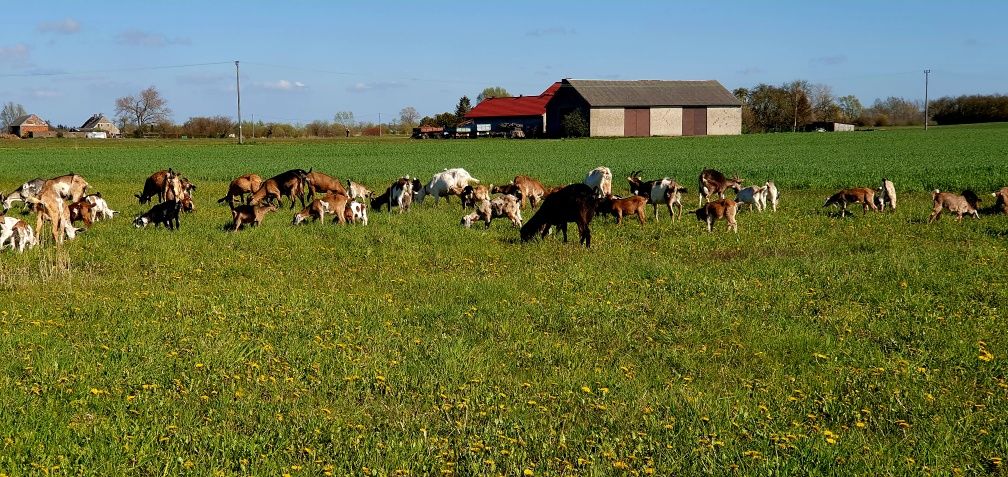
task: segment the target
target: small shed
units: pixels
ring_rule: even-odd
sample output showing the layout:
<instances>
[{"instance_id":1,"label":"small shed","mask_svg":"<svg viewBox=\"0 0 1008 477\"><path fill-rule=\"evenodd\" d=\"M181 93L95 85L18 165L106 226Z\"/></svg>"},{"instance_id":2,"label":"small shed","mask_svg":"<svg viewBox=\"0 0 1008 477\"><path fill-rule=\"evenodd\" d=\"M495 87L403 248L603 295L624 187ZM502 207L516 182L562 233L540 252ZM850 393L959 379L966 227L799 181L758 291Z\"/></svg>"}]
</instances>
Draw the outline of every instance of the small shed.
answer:
<instances>
[{"instance_id":1,"label":"small shed","mask_svg":"<svg viewBox=\"0 0 1008 477\"><path fill-rule=\"evenodd\" d=\"M22 138L26 138L45 135L50 129L48 123L43 120L34 114L29 114L16 118L9 128L9 133L16 135Z\"/></svg>"},{"instance_id":2,"label":"small shed","mask_svg":"<svg viewBox=\"0 0 1008 477\"><path fill-rule=\"evenodd\" d=\"M806 131L815 132L847 132L855 130L855 125L846 123L823 121L818 121L808 124L805 128Z\"/></svg>"}]
</instances>

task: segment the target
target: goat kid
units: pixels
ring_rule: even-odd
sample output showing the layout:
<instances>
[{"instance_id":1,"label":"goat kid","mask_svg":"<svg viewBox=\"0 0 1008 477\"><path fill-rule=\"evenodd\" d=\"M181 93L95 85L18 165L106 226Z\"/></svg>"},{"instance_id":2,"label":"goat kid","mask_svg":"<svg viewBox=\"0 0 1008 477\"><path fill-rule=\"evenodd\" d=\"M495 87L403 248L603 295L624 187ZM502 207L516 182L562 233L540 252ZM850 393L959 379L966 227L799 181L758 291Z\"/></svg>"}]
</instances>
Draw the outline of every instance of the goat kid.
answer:
<instances>
[{"instance_id":1,"label":"goat kid","mask_svg":"<svg viewBox=\"0 0 1008 477\"><path fill-rule=\"evenodd\" d=\"M728 229L737 233L737 224L736 219L737 207L737 203L730 199L720 199L718 200L709 202L693 212L699 221L706 222L708 232L713 232L713 225L717 220L726 219Z\"/></svg>"},{"instance_id":2,"label":"goat kid","mask_svg":"<svg viewBox=\"0 0 1008 477\"><path fill-rule=\"evenodd\" d=\"M1003 214L1008 215L1008 187L1004 187L995 192L991 194L995 199L994 210Z\"/></svg>"},{"instance_id":3,"label":"goat kid","mask_svg":"<svg viewBox=\"0 0 1008 477\"><path fill-rule=\"evenodd\" d=\"M479 201L475 206L475 210L471 214L464 216L461 220L461 225L470 228L473 223L479 220L483 220L488 229L491 223L494 218L508 218L514 227L521 227L522 219L520 202L517 196L505 194L492 199L484 198Z\"/></svg>"},{"instance_id":4,"label":"goat kid","mask_svg":"<svg viewBox=\"0 0 1008 477\"><path fill-rule=\"evenodd\" d=\"M149 211L136 217L133 222L135 228L145 228L152 223L157 227L163 225L170 230L174 230L180 228L179 216L182 206L181 202L172 200L171 202L167 200L153 206Z\"/></svg>"},{"instance_id":5,"label":"goat kid","mask_svg":"<svg viewBox=\"0 0 1008 477\"><path fill-rule=\"evenodd\" d=\"M0 216L0 248L1 250L7 244L12 250L16 249L19 253L23 253L25 248L32 248L38 244L38 239L31 226L23 220L12 217Z\"/></svg>"},{"instance_id":6,"label":"goat kid","mask_svg":"<svg viewBox=\"0 0 1008 477\"><path fill-rule=\"evenodd\" d=\"M598 214L607 213L611 214L617 218L617 225L621 224L624 215L637 215L641 225L645 225L645 219L644 214L648 199L637 195L626 198L619 198L611 195L608 195L599 202L597 212Z\"/></svg>"},{"instance_id":7,"label":"goat kid","mask_svg":"<svg viewBox=\"0 0 1008 477\"><path fill-rule=\"evenodd\" d=\"M304 222L310 218L314 221L321 221L324 223L325 214L332 213L329 203L321 199L314 199L311 203L295 215L292 220L292 225L298 225Z\"/></svg>"},{"instance_id":8,"label":"goat kid","mask_svg":"<svg viewBox=\"0 0 1008 477\"><path fill-rule=\"evenodd\" d=\"M30 211L31 207L26 198L31 197L37 199L46 180L39 178L23 183L23 184L9 195L2 199L3 207L1 215L6 214L14 203L18 201L23 202L22 214L26 214Z\"/></svg>"},{"instance_id":9,"label":"goat kid","mask_svg":"<svg viewBox=\"0 0 1008 477\"><path fill-rule=\"evenodd\" d=\"M884 211L887 204L888 204L894 212L896 209L896 192L893 182L883 177L880 187L877 190L878 192L875 198L875 202L880 211Z\"/></svg>"},{"instance_id":10,"label":"goat kid","mask_svg":"<svg viewBox=\"0 0 1008 477\"><path fill-rule=\"evenodd\" d=\"M369 189L365 186L361 184L348 180L346 189L351 199L357 199L359 198L363 200L371 199L374 195L374 192Z\"/></svg>"},{"instance_id":11,"label":"goat kid","mask_svg":"<svg viewBox=\"0 0 1008 477\"><path fill-rule=\"evenodd\" d=\"M964 214L974 216L974 218L979 218L979 214L977 210L980 200L972 190L966 190L960 195L935 189L932 193L933 203L933 209L931 215L929 216L928 223L932 223L939 218L943 209L947 209L951 213L957 214L956 221L961 222Z\"/></svg>"},{"instance_id":12,"label":"goat kid","mask_svg":"<svg viewBox=\"0 0 1008 477\"><path fill-rule=\"evenodd\" d=\"M243 204L232 208L232 215L234 227L233 230L237 231L245 224L249 224L256 226L261 224L266 214L277 210L277 205L271 203L266 205L259 205Z\"/></svg>"},{"instance_id":13,"label":"goat kid","mask_svg":"<svg viewBox=\"0 0 1008 477\"><path fill-rule=\"evenodd\" d=\"M750 212L754 206L761 212L766 208L766 187L749 186L736 192L736 196L735 201L740 204L748 204Z\"/></svg>"}]
</instances>

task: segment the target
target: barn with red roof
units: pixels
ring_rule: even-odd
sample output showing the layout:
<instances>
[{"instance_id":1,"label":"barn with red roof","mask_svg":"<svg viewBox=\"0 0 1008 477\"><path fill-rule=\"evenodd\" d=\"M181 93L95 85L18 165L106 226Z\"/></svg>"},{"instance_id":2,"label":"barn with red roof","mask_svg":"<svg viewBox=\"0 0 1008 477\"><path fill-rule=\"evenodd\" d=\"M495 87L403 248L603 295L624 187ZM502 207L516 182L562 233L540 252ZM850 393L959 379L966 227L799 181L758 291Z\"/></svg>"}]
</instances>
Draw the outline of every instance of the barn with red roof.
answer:
<instances>
[{"instance_id":1,"label":"barn with red roof","mask_svg":"<svg viewBox=\"0 0 1008 477\"><path fill-rule=\"evenodd\" d=\"M517 127L522 129L525 137L543 137L546 131L546 106L560 87L562 83L558 82L552 85L540 95L531 96L506 97L485 99L474 107L465 117L469 121L474 123L478 135L487 135L498 132L505 131L509 132Z\"/></svg>"}]
</instances>

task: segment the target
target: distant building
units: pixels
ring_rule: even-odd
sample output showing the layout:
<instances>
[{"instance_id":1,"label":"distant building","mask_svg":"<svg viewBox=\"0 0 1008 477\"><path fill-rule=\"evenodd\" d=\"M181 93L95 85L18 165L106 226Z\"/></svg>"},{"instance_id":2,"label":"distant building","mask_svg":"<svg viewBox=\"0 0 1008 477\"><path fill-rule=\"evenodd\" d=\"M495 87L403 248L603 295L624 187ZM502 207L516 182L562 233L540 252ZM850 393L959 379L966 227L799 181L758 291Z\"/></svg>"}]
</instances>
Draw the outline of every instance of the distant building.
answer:
<instances>
[{"instance_id":1,"label":"distant building","mask_svg":"<svg viewBox=\"0 0 1008 477\"><path fill-rule=\"evenodd\" d=\"M119 128L110 120L101 113L96 113L89 118L79 129L79 131L86 132L96 132L103 131L110 137L117 137L121 134Z\"/></svg>"},{"instance_id":2,"label":"distant building","mask_svg":"<svg viewBox=\"0 0 1008 477\"><path fill-rule=\"evenodd\" d=\"M33 114L17 117L9 128L9 133L24 138L39 136L44 135L50 130L49 125L44 120Z\"/></svg>"},{"instance_id":3,"label":"distant building","mask_svg":"<svg viewBox=\"0 0 1008 477\"><path fill-rule=\"evenodd\" d=\"M831 132L854 131L856 125L844 123L823 121L818 121L806 125L804 129L810 132Z\"/></svg>"},{"instance_id":4,"label":"distant building","mask_svg":"<svg viewBox=\"0 0 1008 477\"><path fill-rule=\"evenodd\" d=\"M592 137L641 136L741 135L741 102L717 81L675 81L653 80L619 81L585 80L564 79L546 106L545 127L548 136L558 137L563 135L562 122L565 116L576 111L586 120Z\"/></svg>"},{"instance_id":5,"label":"distant building","mask_svg":"<svg viewBox=\"0 0 1008 477\"><path fill-rule=\"evenodd\" d=\"M477 135L505 130L511 131L517 126L524 130L524 137L540 137L546 134L546 105L560 87L562 83L558 82L552 85L540 95L485 99L472 108L464 117L474 124Z\"/></svg>"}]
</instances>

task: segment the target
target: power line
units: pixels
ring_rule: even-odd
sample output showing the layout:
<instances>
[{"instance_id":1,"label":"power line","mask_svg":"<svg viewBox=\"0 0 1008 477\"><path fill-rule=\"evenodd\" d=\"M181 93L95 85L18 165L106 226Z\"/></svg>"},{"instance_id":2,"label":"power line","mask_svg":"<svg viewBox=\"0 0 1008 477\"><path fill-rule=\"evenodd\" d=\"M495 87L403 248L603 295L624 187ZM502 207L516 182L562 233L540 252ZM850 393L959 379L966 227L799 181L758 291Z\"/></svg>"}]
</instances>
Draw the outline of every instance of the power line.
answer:
<instances>
[{"instance_id":1,"label":"power line","mask_svg":"<svg viewBox=\"0 0 1008 477\"><path fill-rule=\"evenodd\" d=\"M155 70L174 69L194 67L218 65L231 64L231 61L218 62L200 63L176 65L152 66L133 67L112 69L69 72L46 72L24 73L0 74L0 77L36 77L59 76L68 76L92 74L112 73Z\"/></svg>"}]
</instances>

